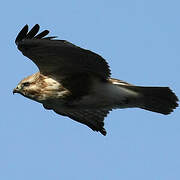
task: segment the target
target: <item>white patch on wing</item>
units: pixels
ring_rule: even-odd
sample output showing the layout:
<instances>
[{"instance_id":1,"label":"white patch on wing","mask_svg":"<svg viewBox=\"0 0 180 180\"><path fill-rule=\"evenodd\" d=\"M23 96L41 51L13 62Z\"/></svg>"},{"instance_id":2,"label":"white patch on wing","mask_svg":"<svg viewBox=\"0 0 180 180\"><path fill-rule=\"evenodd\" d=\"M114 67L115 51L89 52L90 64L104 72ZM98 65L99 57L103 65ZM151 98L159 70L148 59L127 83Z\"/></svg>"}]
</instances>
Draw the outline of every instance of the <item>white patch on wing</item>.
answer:
<instances>
[{"instance_id":1,"label":"white patch on wing","mask_svg":"<svg viewBox=\"0 0 180 180\"><path fill-rule=\"evenodd\" d=\"M117 85L128 85L126 83L122 82L112 82L112 84Z\"/></svg>"}]
</instances>

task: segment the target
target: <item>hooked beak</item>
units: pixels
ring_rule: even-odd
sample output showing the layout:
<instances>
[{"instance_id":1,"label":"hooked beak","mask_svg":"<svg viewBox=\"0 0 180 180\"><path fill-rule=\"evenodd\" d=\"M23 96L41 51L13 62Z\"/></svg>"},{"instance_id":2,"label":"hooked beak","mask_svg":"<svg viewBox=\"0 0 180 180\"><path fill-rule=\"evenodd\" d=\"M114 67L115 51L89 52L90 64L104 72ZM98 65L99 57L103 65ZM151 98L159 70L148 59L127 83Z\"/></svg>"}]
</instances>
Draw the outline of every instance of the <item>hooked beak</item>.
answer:
<instances>
[{"instance_id":1,"label":"hooked beak","mask_svg":"<svg viewBox=\"0 0 180 180\"><path fill-rule=\"evenodd\" d=\"M19 89L16 87L17 88L13 89L13 94L18 93L19 93Z\"/></svg>"}]
</instances>

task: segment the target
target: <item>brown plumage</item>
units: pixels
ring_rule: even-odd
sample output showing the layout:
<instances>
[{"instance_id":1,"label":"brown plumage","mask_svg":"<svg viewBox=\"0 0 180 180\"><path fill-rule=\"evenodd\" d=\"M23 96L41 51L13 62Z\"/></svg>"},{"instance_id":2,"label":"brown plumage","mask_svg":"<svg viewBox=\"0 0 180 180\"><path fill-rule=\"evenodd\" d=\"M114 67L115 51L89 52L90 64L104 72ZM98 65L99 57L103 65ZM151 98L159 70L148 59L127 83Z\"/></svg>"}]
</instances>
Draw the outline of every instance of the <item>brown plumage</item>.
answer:
<instances>
[{"instance_id":1,"label":"brown plumage","mask_svg":"<svg viewBox=\"0 0 180 180\"><path fill-rule=\"evenodd\" d=\"M48 37L44 37L49 33L48 29L38 34L40 26L36 24L28 33L28 25L24 26L18 35L15 41L18 48L23 54L34 62L39 67L39 72L23 79L13 91L38 102L42 103L45 108L53 110L60 115L67 116L76 121L85 124L93 130L98 131L104 135L106 135L106 131L104 128L104 119L111 110L117 108L125 108L136 107L163 114L170 114L178 105L178 99L174 93L167 87L147 87L135 86L126 82L116 79L110 78L110 70L106 60L97 54L88 50L78 47L67 41L63 40L55 40L56 36Z\"/></svg>"}]
</instances>

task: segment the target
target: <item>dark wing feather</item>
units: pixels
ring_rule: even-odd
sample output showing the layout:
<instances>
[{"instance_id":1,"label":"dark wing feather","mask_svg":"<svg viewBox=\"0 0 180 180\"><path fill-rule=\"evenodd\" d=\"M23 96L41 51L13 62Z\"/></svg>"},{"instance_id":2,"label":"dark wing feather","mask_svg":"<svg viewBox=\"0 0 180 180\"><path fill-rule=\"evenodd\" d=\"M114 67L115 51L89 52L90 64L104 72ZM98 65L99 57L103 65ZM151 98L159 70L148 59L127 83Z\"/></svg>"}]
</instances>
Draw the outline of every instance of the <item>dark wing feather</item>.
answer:
<instances>
[{"instance_id":1,"label":"dark wing feather","mask_svg":"<svg viewBox=\"0 0 180 180\"><path fill-rule=\"evenodd\" d=\"M107 115L111 109L105 109L93 110L86 109L82 110L77 110L65 112L64 111L62 112L58 110L53 110L57 113L64 116L67 116L74 120L78 122L86 125L94 131L98 131L105 136L106 134L106 130L104 128L104 119Z\"/></svg>"},{"instance_id":2,"label":"dark wing feather","mask_svg":"<svg viewBox=\"0 0 180 180\"><path fill-rule=\"evenodd\" d=\"M49 31L47 30L44 31L35 36L35 39L41 39L48 34L49 34ZM48 36L48 38L49 38L49 37ZM51 38L51 37L50 36L50 38ZM44 37L44 39L45 39L45 38Z\"/></svg>"},{"instance_id":3,"label":"dark wing feather","mask_svg":"<svg viewBox=\"0 0 180 180\"><path fill-rule=\"evenodd\" d=\"M19 33L16 38L15 42L17 45L17 43L22 41L22 40L26 38L28 31L28 25L25 25L21 31Z\"/></svg>"},{"instance_id":4,"label":"dark wing feather","mask_svg":"<svg viewBox=\"0 0 180 180\"><path fill-rule=\"evenodd\" d=\"M27 39L31 39L34 38L34 37L38 32L40 28L40 27L37 23L27 34L25 38Z\"/></svg>"},{"instance_id":5,"label":"dark wing feather","mask_svg":"<svg viewBox=\"0 0 180 180\"><path fill-rule=\"evenodd\" d=\"M28 26L26 25L20 32L17 37L15 41L17 45L19 50L26 56L32 60L38 67L41 73L44 74L54 76L58 79L59 76L71 76L75 74L82 73L88 74L92 75L97 76L103 79L107 79L110 75L110 70L108 65L106 61L102 57L97 54L85 49L83 49L68 42L64 40L53 40L54 36L52 37L44 37L50 32L46 30L37 35L39 29L39 25L35 25L28 33Z\"/></svg>"}]
</instances>

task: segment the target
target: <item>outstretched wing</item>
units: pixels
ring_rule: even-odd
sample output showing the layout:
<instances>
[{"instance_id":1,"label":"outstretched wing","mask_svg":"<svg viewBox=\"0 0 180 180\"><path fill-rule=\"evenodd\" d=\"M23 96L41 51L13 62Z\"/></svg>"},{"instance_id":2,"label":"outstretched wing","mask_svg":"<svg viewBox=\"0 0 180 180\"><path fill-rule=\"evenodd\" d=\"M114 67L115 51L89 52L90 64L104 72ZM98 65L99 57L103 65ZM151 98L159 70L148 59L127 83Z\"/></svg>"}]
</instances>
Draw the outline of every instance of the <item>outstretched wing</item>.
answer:
<instances>
[{"instance_id":1,"label":"outstretched wing","mask_svg":"<svg viewBox=\"0 0 180 180\"><path fill-rule=\"evenodd\" d=\"M41 73L45 75L50 75L58 80L58 77L65 77L72 76L78 74L82 75L87 74L97 76L103 79L107 79L110 75L110 70L108 65L106 61L102 57L97 54L85 49L79 48L81 47L76 46L71 43L64 40L55 40L55 36L49 37L45 37L50 31L46 30L38 34L40 27L37 23L28 33L28 25L25 25L18 35L15 41L17 45L19 50L26 56L32 60L38 67Z\"/></svg>"},{"instance_id":2,"label":"outstretched wing","mask_svg":"<svg viewBox=\"0 0 180 180\"><path fill-rule=\"evenodd\" d=\"M63 111L63 112L60 110L54 109L55 112L61 115L70 117L72 119L78 122L86 125L92 129L94 131L98 131L105 136L106 134L106 130L104 128L104 119L107 115L111 109L105 109L89 110L90 109L78 110L70 111L70 110L67 112Z\"/></svg>"}]
</instances>

